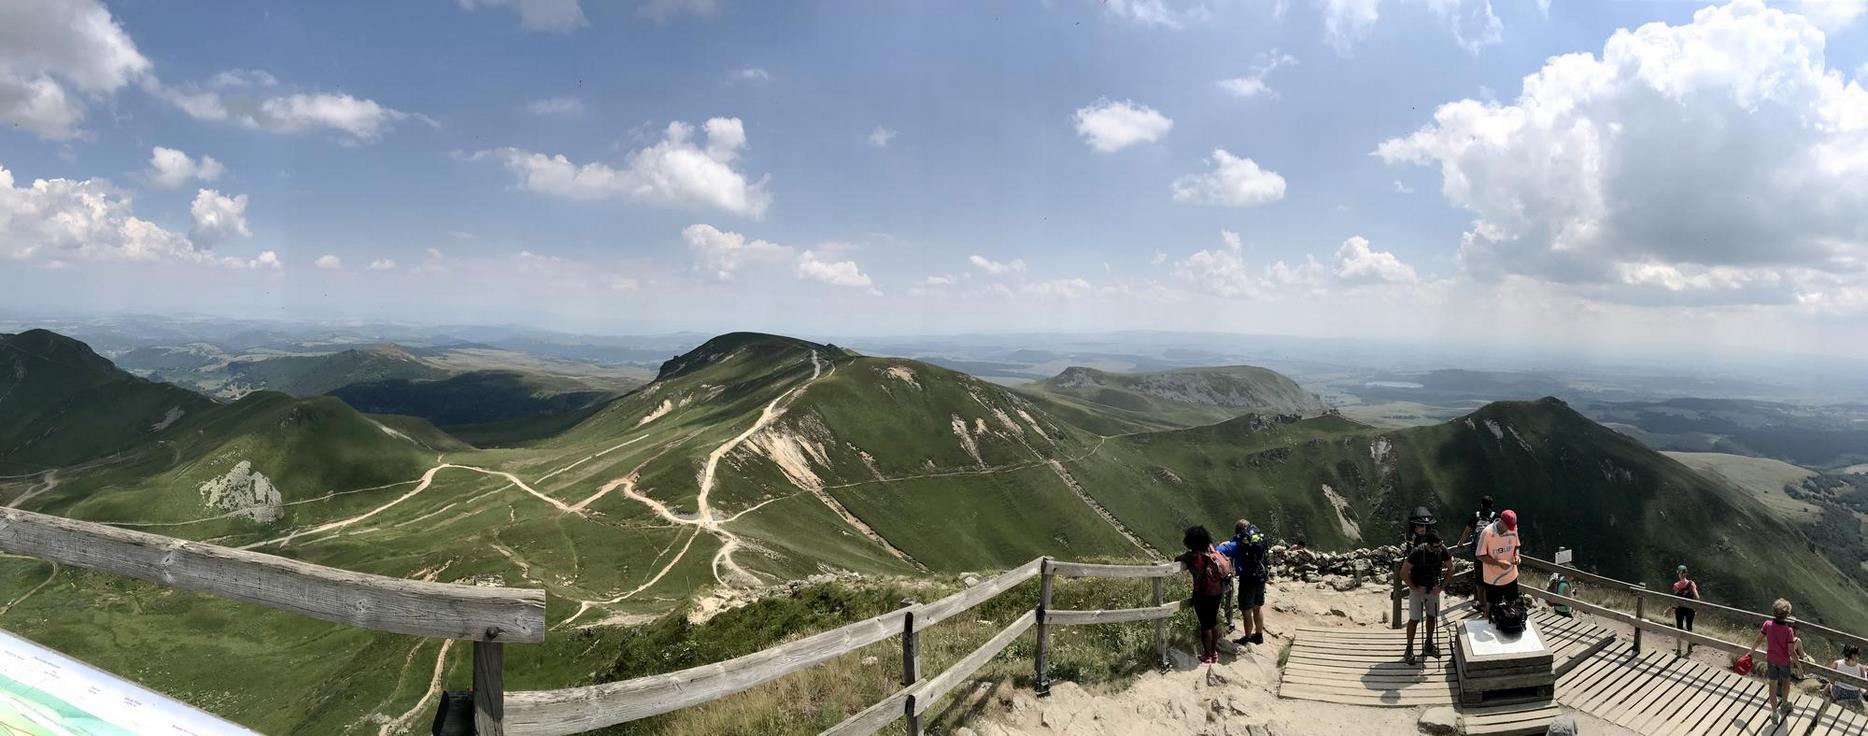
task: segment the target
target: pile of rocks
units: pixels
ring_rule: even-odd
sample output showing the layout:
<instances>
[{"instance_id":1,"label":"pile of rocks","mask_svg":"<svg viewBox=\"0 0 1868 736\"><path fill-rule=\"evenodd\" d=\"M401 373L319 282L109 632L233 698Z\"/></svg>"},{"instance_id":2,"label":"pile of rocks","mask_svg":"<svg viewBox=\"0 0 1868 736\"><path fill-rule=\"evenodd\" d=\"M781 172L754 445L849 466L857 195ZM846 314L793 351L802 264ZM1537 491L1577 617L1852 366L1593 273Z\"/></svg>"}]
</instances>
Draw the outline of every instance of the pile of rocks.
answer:
<instances>
[{"instance_id":1,"label":"pile of rocks","mask_svg":"<svg viewBox=\"0 0 1868 736\"><path fill-rule=\"evenodd\" d=\"M1366 585L1393 586L1395 574L1404 555L1401 547L1393 545L1359 549L1337 553L1303 549L1292 549L1284 545L1275 545L1270 550L1271 576L1275 579L1325 583L1338 590L1350 590ZM1455 576L1469 572L1473 564L1470 559L1455 557Z\"/></svg>"}]
</instances>

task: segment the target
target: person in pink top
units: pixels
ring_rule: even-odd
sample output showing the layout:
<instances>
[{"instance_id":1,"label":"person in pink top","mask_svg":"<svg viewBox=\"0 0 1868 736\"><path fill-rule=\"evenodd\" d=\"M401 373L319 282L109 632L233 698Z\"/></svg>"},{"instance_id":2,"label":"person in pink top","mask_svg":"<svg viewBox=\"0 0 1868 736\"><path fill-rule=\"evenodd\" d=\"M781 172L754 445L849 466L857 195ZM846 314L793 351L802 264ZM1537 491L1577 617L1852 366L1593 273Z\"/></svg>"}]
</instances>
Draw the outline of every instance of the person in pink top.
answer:
<instances>
[{"instance_id":1,"label":"person in pink top","mask_svg":"<svg viewBox=\"0 0 1868 736\"><path fill-rule=\"evenodd\" d=\"M1777 599L1772 606L1773 618L1763 622L1758 637L1750 647L1747 656L1755 654L1760 645L1766 645L1768 692L1768 703L1774 721L1781 721L1789 707L1788 694L1792 679L1802 678L1800 642L1790 618L1792 607L1787 600Z\"/></svg>"}]
</instances>

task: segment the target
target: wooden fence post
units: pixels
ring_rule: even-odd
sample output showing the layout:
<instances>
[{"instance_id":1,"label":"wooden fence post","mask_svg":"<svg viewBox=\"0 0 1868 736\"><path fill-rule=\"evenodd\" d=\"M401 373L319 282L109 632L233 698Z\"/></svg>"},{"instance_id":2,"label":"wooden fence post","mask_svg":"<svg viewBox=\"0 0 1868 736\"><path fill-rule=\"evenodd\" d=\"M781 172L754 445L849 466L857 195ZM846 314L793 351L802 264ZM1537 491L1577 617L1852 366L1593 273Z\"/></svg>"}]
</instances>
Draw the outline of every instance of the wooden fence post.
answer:
<instances>
[{"instance_id":1,"label":"wooden fence post","mask_svg":"<svg viewBox=\"0 0 1868 736\"><path fill-rule=\"evenodd\" d=\"M1167 624L1166 619L1157 619L1155 625L1155 635L1158 658L1157 667L1163 672L1169 671L1170 667L1168 657ZM1164 581L1162 577L1152 577L1153 587L1153 604L1158 607L1164 604Z\"/></svg>"},{"instance_id":2,"label":"wooden fence post","mask_svg":"<svg viewBox=\"0 0 1868 736\"><path fill-rule=\"evenodd\" d=\"M1050 568L1050 560L1047 556L1043 561L1040 568L1041 580L1040 598L1036 608L1036 648L1034 690L1038 697L1044 697L1049 695L1048 663L1049 629L1046 622L1047 612L1051 602L1053 583L1053 574Z\"/></svg>"},{"instance_id":3,"label":"wooden fence post","mask_svg":"<svg viewBox=\"0 0 1868 736\"><path fill-rule=\"evenodd\" d=\"M503 675L503 643L476 640L473 644L473 687L475 733L479 736L503 736L504 708Z\"/></svg>"},{"instance_id":4,"label":"wooden fence post","mask_svg":"<svg viewBox=\"0 0 1868 736\"><path fill-rule=\"evenodd\" d=\"M1637 621L1645 621L1644 614L1644 606L1645 598L1642 594L1645 584L1636 584L1636 588L1631 591L1635 597L1635 609L1634 616ZM1636 626L1633 633L1633 652L1638 655L1642 653L1642 640L1643 630L1640 626Z\"/></svg>"},{"instance_id":5,"label":"wooden fence post","mask_svg":"<svg viewBox=\"0 0 1868 736\"><path fill-rule=\"evenodd\" d=\"M1404 590L1401 572L1403 563L1398 562L1394 570L1391 594L1392 604L1391 608L1390 629L1399 629L1403 627L1402 620L1402 611L1403 607L1402 600Z\"/></svg>"},{"instance_id":6,"label":"wooden fence post","mask_svg":"<svg viewBox=\"0 0 1868 736\"><path fill-rule=\"evenodd\" d=\"M912 611L904 617L902 640L902 650L903 668L902 683L904 687L911 686L920 679L920 669L918 633L915 628L915 617ZM907 736L921 736L920 718L916 711L915 697L911 695L907 700L905 714Z\"/></svg>"}]
</instances>

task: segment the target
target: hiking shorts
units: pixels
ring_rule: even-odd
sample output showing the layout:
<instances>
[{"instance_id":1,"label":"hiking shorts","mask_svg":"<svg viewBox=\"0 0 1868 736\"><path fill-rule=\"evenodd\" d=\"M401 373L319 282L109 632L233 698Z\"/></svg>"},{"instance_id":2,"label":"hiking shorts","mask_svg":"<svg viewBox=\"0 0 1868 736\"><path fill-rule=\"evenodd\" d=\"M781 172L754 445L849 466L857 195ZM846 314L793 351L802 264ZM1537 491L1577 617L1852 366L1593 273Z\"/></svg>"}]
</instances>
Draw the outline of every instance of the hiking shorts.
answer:
<instances>
[{"instance_id":1,"label":"hiking shorts","mask_svg":"<svg viewBox=\"0 0 1868 736\"><path fill-rule=\"evenodd\" d=\"M1772 681L1794 679L1794 669L1792 664L1785 664L1767 663L1766 679Z\"/></svg>"},{"instance_id":2,"label":"hiking shorts","mask_svg":"<svg viewBox=\"0 0 1868 736\"><path fill-rule=\"evenodd\" d=\"M1518 580L1514 580L1510 582L1498 585L1479 583L1480 588L1488 605L1498 605L1508 600L1514 599L1520 596Z\"/></svg>"},{"instance_id":3,"label":"hiking shorts","mask_svg":"<svg viewBox=\"0 0 1868 736\"><path fill-rule=\"evenodd\" d=\"M1218 615L1223 595L1202 595L1197 593L1191 597L1191 604L1198 620L1199 629L1203 631L1214 628L1218 625Z\"/></svg>"},{"instance_id":4,"label":"hiking shorts","mask_svg":"<svg viewBox=\"0 0 1868 736\"><path fill-rule=\"evenodd\" d=\"M1238 581L1238 605L1241 610L1247 610L1264 605L1266 592L1267 580L1252 580L1241 577Z\"/></svg>"},{"instance_id":5,"label":"hiking shorts","mask_svg":"<svg viewBox=\"0 0 1868 736\"><path fill-rule=\"evenodd\" d=\"M1437 618L1439 614L1441 598L1440 593L1430 592L1430 589L1409 588L1409 621L1417 621L1427 617Z\"/></svg>"}]
</instances>

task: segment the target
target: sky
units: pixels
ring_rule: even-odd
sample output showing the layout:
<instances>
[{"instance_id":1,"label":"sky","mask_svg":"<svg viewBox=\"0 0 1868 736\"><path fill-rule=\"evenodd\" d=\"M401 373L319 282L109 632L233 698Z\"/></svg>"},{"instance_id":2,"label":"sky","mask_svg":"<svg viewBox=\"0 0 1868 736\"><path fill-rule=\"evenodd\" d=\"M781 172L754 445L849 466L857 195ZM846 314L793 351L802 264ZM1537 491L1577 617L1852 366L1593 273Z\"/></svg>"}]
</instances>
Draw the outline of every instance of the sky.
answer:
<instances>
[{"instance_id":1,"label":"sky","mask_svg":"<svg viewBox=\"0 0 1868 736\"><path fill-rule=\"evenodd\" d=\"M888 2L689 0L411 0L393 3L233 3L205 7L148 0L0 0L0 310L528 325L576 332L763 331L840 335L1152 329L1507 343L1573 349L1749 349L1868 356L1868 0L1776 3L1415 0Z\"/></svg>"}]
</instances>

